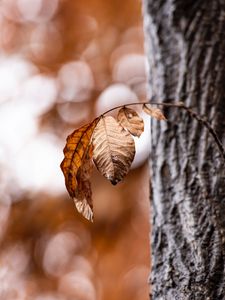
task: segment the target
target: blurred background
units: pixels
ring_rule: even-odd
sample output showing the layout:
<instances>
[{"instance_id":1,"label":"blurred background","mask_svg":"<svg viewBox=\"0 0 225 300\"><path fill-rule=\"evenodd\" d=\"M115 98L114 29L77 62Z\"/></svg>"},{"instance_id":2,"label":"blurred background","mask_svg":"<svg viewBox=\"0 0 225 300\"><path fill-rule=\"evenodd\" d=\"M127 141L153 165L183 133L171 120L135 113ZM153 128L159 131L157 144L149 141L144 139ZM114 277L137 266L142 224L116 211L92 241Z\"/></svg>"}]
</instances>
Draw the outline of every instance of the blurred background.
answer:
<instances>
[{"instance_id":1,"label":"blurred background","mask_svg":"<svg viewBox=\"0 0 225 300\"><path fill-rule=\"evenodd\" d=\"M149 184L147 160L149 153L150 132L148 116L143 116L145 123L145 131L141 138L136 140L136 157L130 172L123 182L114 187L95 171L92 182L95 222L91 224L78 214L72 201L67 194L62 173L59 166L63 158L63 151L67 135L80 126L90 121L102 112L117 105L145 100L146 82L141 10L141 0L118 1L92 0L87 1L59 0L0 0L0 7L0 258L0 300L21 300L25 299L44 300L127 300L135 300L148 299L148 278L150 270L149 243Z\"/></svg>"}]
</instances>

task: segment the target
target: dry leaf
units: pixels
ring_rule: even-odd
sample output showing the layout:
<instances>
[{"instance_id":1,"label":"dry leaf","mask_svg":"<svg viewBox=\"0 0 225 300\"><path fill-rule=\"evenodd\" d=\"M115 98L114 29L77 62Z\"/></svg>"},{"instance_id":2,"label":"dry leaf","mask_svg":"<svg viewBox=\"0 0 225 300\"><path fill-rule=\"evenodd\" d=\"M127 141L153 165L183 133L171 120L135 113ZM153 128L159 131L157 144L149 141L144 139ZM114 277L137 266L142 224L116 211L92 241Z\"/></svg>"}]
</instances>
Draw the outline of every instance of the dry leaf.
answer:
<instances>
[{"instance_id":1,"label":"dry leaf","mask_svg":"<svg viewBox=\"0 0 225 300\"><path fill-rule=\"evenodd\" d=\"M92 139L94 147L93 154L93 159L95 164L97 168L103 176L110 180L112 184L116 184L123 179L129 170L135 154L135 146L134 141L132 137L113 117L109 116L102 116L97 125L94 131Z\"/></svg>"},{"instance_id":2,"label":"dry leaf","mask_svg":"<svg viewBox=\"0 0 225 300\"><path fill-rule=\"evenodd\" d=\"M124 106L124 107L120 109L118 113L117 118L120 124L130 132L133 136L137 136L140 137L140 136L144 130L144 124L143 120L137 113L137 112L132 109L129 108Z\"/></svg>"},{"instance_id":3,"label":"dry leaf","mask_svg":"<svg viewBox=\"0 0 225 300\"><path fill-rule=\"evenodd\" d=\"M77 173L77 186L74 192L74 196L73 199L75 203L77 209L79 213L80 213L87 219L91 221L93 221L93 208L92 193L90 180L91 173L93 168L93 164L91 159L92 157L92 150L93 146L91 145L90 145L83 163L79 169Z\"/></svg>"},{"instance_id":4,"label":"dry leaf","mask_svg":"<svg viewBox=\"0 0 225 300\"><path fill-rule=\"evenodd\" d=\"M160 109L156 108L155 108L150 105L147 106L146 104L143 104L143 111L152 117L156 118L158 120L166 120L165 116L164 115Z\"/></svg>"},{"instance_id":5,"label":"dry leaf","mask_svg":"<svg viewBox=\"0 0 225 300\"><path fill-rule=\"evenodd\" d=\"M77 209L87 219L93 221L93 209L92 194L90 178L93 165L92 158L96 166L100 173L115 185L127 175L135 155L135 145L134 140L131 134L139 137L144 130L144 124L143 119L139 116L135 110L128 108L125 106L119 110L117 118L118 122L112 117L103 115L97 118L92 122L85 125L76 130L67 137L67 142L63 152L65 156L61 164L61 168L65 178L65 183L69 194L73 199ZM154 108L150 106L143 105L143 110L151 116L161 120L166 120L160 109Z\"/></svg>"},{"instance_id":6,"label":"dry leaf","mask_svg":"<svg viewBox=\"0 0 225 300\"><path fill-rule=\"evenodd\" d=\"M83 213L87 218L91 215L89 210L87 210L87 204L92 205L89 194L90 192L90 187L87 181L86 169L87 169L88 160L90 161L91 154L90 147L91 138L94 130L100 118L96 118L93 122L89 123L74 131L72 134L68 136L66 145L64 149L64 153L65 157L61 164L61 168L65 177L65 183L70 196L74 199L76 205L79 211ZM85 200L83 200L83 204L78 202L85 198L87 202L85 206ZM82 195L82 189L84 189L84 195Z\"/></svg>"}]
</instances>

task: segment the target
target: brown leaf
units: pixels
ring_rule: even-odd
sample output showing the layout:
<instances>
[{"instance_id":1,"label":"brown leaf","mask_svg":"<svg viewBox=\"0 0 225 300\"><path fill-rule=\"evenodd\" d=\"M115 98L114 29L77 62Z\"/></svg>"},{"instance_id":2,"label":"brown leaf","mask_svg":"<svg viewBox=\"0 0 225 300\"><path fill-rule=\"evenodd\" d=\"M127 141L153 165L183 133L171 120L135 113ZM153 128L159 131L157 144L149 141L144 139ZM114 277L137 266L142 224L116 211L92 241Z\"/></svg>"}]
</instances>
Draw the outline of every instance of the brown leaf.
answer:
<instances>
[{"instance_id":1,"label":"brown leaf","mask_svg":"<svg viewBox=\"0 0 225 300\"><path fill-rule=\"evenodd\" d=\"M150 105L147 106L146 104L143 104L143 108L142 106L143 111L152 117L156 118L158 120L166 120L166 119L161 110L157 108L155 108Z\"/></svg>"},{"instance_id":2,"label":"brown leaf","mask_svg":"<svg viewBox=\"0 0 225 300\"><path fill-rule=\"evenodd\" d=\"M93 221L93 208L92 193L90 180L91 173L93 168L93 164L91 159L92 157L92 150L93 146L91 145L90 145L86 156L82 164L77 173L77 186L74 192L74 196L73 199L75 203L77 209L79 213L80 213L87 219L91 221Z\"/></svg>"},{"instance_id":3,"label":"brown leaf","mask_svg":"<svg viewBox=\"0 0 225 300\"><path fill-rule=\"evenodd\" d=\"M93 156L94 163L101 174L111 181L111 183L115 185L125 177L129 170L135 154L135 146L134 141L132 137L113 117L109 116L102 116L97 125L94 131L92 139L94 147Z\"/></svg>"},{"instance_id":4,"label":"brown leaf","mask_svg":"<svg viewBox=\"0 0 225 300\"><path fill-rule=\"evenodd\" d=\"M124 106L124 107L120 109L118 113L117 118L120 124L130 132L133 136L137 136L140 137L140 136L144 130L144 124L143 120L137 113L137 112L132 109L129 108Z\"/></svg>"},{"instance_id":5,"label":"brown leaf","mask_svg":"<svg viewBox=\"0 0 225 300\"><path fill-rule=\"evenodd\" d=\"M75 203L78 208L78 210L87 216L91 214L84 211L87 206L83 199L83 207L80 202L80 204L78 204L82 199L86 198L87 203L91 205L90 196L90 188L89 184L86 179L86 168L89 169L86 166L90 160L91 155L91 151L90 144L93 132L100 118L96 118L93 122L87 124L74 131L72 134L67 137L67 142L63 152L65 156L60 166L62 170L65 177L65 183L70 196L74 199ZM82 189L85 189L85 198L82 194ZM77 204L76 203L76 198L77 200Z\"/></svg>"}]
</instances>

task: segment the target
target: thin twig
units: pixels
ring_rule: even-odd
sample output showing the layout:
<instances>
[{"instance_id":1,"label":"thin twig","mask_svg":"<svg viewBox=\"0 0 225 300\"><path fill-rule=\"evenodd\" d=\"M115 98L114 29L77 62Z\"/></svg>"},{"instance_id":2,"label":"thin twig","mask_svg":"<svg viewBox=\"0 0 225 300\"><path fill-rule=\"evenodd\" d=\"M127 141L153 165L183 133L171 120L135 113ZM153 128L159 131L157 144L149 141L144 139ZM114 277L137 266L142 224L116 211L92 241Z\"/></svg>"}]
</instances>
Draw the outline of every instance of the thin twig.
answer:
<instances>
[{"instance_id":1,"label":"thin twig","mask_svg":"<svg viewBox=\"0 0 225 300\"><path fill-rule=\"evenodd\" d=\"M224 160L225 160L225 150L222 143L214 129L213 129L211 125L205 118L200 116L195 112L191 109L183 105L182 108L188 112L190 116L194 118L204 126L208 129L208 131L214 139L214 140L218 147L219 151L221 154Z\"/></svg>"},{"instance_id":2,"label":"thin twig","mask_svg":"<svg viewBox=\"0 0 225 300\"><path fill-rule=\"evenodd\" d=\"M154 105L168 107L172 107L182 109L186 111L191 117L195 119L205 127L206 127L208 131L214 139L214 140L218 147L220 153L225 161L225 150L221 141L217 135L217 134L209 122L195 112L189 107L185 106L183 102L157 102L138 102L134 103L131 103L124 105L117 106L103 113L103 115L104 115L114 110L121 108L125 106L142 105Z\"/></svg>"},{"instance_id":3,"label":"thin twig","mask_svg":"<svg viewBox=\"0 0 225 300\"><path fill-rule=\"evenodd\" d=\"M117 106L108 110L101 115L105 115L112 111L113 111L120 108L130 106L136 105L151 104L148 102L133 102L135 103L130 103Z\"/></svg>"}]
</instances>

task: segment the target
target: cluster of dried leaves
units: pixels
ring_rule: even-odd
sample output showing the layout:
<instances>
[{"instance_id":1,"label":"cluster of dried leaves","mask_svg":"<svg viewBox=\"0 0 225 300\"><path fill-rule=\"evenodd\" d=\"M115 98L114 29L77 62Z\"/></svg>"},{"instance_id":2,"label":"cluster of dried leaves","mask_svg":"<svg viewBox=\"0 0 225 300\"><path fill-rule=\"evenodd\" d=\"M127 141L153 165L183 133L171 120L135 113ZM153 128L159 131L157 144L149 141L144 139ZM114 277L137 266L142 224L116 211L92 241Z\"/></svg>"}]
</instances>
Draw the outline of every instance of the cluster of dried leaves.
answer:
<instances>
[{"instance_id":1,"label":"cluster of dried leaves","mask_svg":"<svg viewBox=\"0 0 225 300\"><path fill-rule=\"evenodd\" d=\"M144 124L143 120L136 111L130 108L124 106L118 111L117 120L111 116L102 115L98 117L91 122L79 128L67 137L67 142L63 152L65 156L61 164L61 168L65 177L65 183L70 196L73 198L77 209L87 219L93 221L93 207L92 194L90 180L91 172L93 168L93 162L101 174L114 185L121 181L125 177L129 171L130 167L135 155L135 144L132 136L140 137L144 129ZM159 120L166 120L160 109L143 104L143 111L155 118Z\"/></svg>"}]
</instances>

